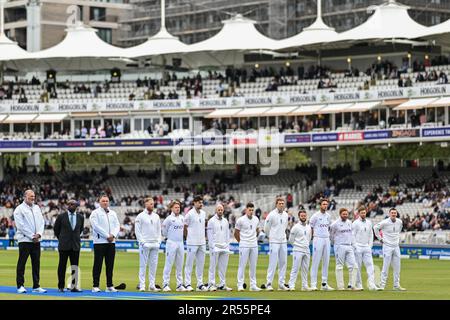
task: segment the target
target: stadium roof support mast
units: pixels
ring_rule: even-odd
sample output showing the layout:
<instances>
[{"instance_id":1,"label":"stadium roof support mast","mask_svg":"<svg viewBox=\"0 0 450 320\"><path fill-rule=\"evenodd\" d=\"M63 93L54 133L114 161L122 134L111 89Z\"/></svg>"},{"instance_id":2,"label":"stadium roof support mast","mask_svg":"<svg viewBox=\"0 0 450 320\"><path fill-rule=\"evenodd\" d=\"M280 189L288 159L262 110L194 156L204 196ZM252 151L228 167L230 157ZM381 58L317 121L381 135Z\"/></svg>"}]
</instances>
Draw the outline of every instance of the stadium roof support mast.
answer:
<instances>
[{"instance_id":1,"label":"stadium roof support mast","mask_svg":"<svg viewBox=\"0 0 450 320\"><path fill-rule=\"evenodd\" d=\"M317 0L317 17L315 22L313 25L317 24L320 25L320 24L324 25L324 23L322 17L322 9L321 0ZM321 50L320 47L317 51L318 57L317 63L320 68L321 64Z\"/></svg>"},{"instance_id":2,"label":"stadium roof support mast","mask_svg":"<svg viewBox=\"0 0 450 320\"><path fill-rule=\"evenodd\" d=\"M165 0L161 0L161 24L160 31L166 31L165 11ZM162 78L164 82L167 78L166 66L167 60L165 55L162 55L162 70L161 68Z\"/></svg>"}]
</instances>

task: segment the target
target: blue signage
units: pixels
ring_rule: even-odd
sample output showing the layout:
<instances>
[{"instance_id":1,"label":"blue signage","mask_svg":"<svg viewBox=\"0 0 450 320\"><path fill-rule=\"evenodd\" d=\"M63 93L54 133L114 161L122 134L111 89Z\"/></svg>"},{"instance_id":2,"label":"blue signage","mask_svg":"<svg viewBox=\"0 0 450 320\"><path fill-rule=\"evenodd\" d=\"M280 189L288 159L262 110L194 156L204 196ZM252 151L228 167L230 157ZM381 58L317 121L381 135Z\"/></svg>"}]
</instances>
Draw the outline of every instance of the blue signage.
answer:
<instances>
[{"instance_id":1,"label":"blue signage","mask_svg":"<svg viewBox=\"0 0 450 320\"><path fill-rule=\"evenodd\" d=\"M336 133L321 133L317 134L313 134L312 137L312 141L315 142L320 142L337 141L338 139L338 134Z\"/></svg>"}]
</instances>

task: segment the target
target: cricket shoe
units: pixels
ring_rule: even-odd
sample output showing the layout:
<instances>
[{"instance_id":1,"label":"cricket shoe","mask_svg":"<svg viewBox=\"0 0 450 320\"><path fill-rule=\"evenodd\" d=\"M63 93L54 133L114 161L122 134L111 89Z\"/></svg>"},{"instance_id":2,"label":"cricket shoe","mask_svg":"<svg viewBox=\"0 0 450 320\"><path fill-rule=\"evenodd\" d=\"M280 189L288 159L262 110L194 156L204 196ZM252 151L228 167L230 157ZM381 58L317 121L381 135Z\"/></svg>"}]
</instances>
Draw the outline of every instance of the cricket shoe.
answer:
<instances>
[{"instance_id":1,"label":"cricket shoe","mask_svg":"<svg viewBox=\"0 0 450 320\"><path fill-rule=\"evenodd\" d=\"M212 284L207 287L207 291L213 292L217 291L217 287L214 285Z\"/></svg>"},{"instance_id":2,"label":"cricket shoe","mask_svg":"<svg viewBox=\"0 0 450 320\"><path fill-rule=\"evenodd\" d=\"M190 292L194 291L193 287L190 285L186 285L185 287L185 291Z\"/></svg>"},{"instance_id":3,"label":"cricket shoe","mask_svg":"<svg viewBox=\"0 0 450 320\"><path fill-rule=\"evenodd\" d=\"M161 291L166 292L170 292L171 291L171 287L170 289L169 285L164 285L163 290ZM178 289L177 287L177 291L180 291Z\"/></svg>"},{"instance_id":4,"label":"cricket shoe","mask_svg":"<svg viewBox=\"0 0 450 320\"><path fill-rule=\"evenodd\" d=\"M289 286L289 291L295 291L296 290L295 287L291 286Z\"/></svg>"},{"instance_id":5,"label":"cricket shoe","mask_svg":"<svg viewBox=\"0 0 450 320\"><path fill-rule=\"evenodd\" d=\"M113 287L107 287L105 291L105 292L114 293L119 291Z\"/></svg>"},{"instance_id":6,"label":"cricket shoe","mask_svg":"<svg viewBox=\"0 0 450 320\"><path fill-rule=\"evenodd\" d=\"M150 286L149 289L149 291L156 292L162 291L160 290L162 289L155 287L157 286Z\"/></svg>"},{"instance_id":7,"label":"cricket shoe","mask_svg":"<svg viewBox=\"0 0 450 320\"><path fill-rule=\"evenodd\" d=\"M92 293L97 293L101 292L100 288L98 287L93 287L92 289Z\"/></svg>"},{"instance_id":8,"label":"cricket shoe","mask_svg":"<svg viewBox=\"0 0 450 320\"><path fill-rule=\"evenodd\" d=\"M400 286L396 287L394 287L393 290L396 291L406 291L406 289Z\"/></svg>"},{"instance_id":9,"label":"cricket shoe","mask_svg":"<svg viewBox=\"0 0 450 320\"><path fill-rule=\"evenodd\" d=\"M224 285L224 286L217 287L217 290L220 291L232 291L233 289Z\"/></svg>"},{"instance_id":10,"label":"cricket shoe","mask_svg":"<svg viewBox=\"0 0 450 320\"><path fill-rule=\"evenodd\" d=\"M241 292L245 291L245 290L241 285L239 288L238 286L238 291Z\"/></svg>"},{"instance_id":11,"label":"cricket shoe","mask_svg":"<svg viewBox=\"0 0 450 320\"><path fill-rule=\"evenodd\" d=\"M140 286L138 290L141 292L145 292L145 286L141 287Z\"/></svg>"},{"instance_id":12,"label":"cricket shoe","mask_svg":"<svg viewBox=\"0 0 450 320\"><path fill-rule=\"evenodd\" d=\"M316 287L316 290L313 290L313 288L307 287L302 287L301 291L305 291L309 292L312 291L316 291L317 289Z\"/></svg>"},{"instance_id":13,"label":"cricket shoe","mask_svg":"<svg viewBox=\"0 0 450 320\"><path fill-rule=\"evenodd\" d=\"M21 287L17 289L17 293L21 294L26 293L27 293L27 291L24 286L21 286Z\"/></svg>"},{"instance_id":14,"label":"cricket shoe","mask_svg":"<svg viewBox=\"0 0 450 320\"><path fill-rule=\"evenodd\" d=\"M254 286L256 287L252 287L251 286L250 291L258 292L263 290L262 289L258 287ZM273 291L273 288L272 289Z\"/></svg>"},{"instance_id":15,"label":"cricket shoe","mask_svg":"<svg viewBox=\"0 0 450 320\"><path fill-rule=\"evenodd\" d=\"M290 289L288 285L284 284L281 284L280 286L279 284L278 291L289 291L289 289Z\"/></svg>"},{"instance_id":16,"label":"cricket shoe","mask_svg":"<svg viewBox=\"0 0 450 320\"><path fill-rule=\"evenodd\" d=\"M32 292L35 293L45 293L48 291L40 287L37 288L33 289Z\"/></svg>"},{"instance_id":17,"label":"cricket shoe","mask_svg":"<svg viewBox=\"0 0 450 320\"><path fill-rule=\"evenodd\" d=\"M265 288L266 291L273 291L274 290L271 284L270 283L266 285Z\"/></svg>"},{"instance_id":18,"label":"cricket shoe","mask_svg":"<svg viewBox=\"0 0 450 320\"><path fill-rule=\"evenodd\" d=\"M183 285L179 285L178 287L177 285L176 291L181 292L182 292L186 291L184 286Z\"/></svg>"},{"instance_id":19,"label":"cricket shoe","mask_svg":"<svg viewBox=\"0 0 450 320\"><path fill-rule=\"evenodd\" d=\"M208 289L208 288L203 284L199 285L196 289L196 291L204 292L209 290Z\"/></svg>"},{"instance_id":20,"label":"cricket shoe","mask_svg":"<svg viewBox=\"0 0 450 320\"><path fill-rule=\"evenodd\" d=\"M323 285L322 284L321 290L324 291L335 291L335 289L331 287L327 284Z\"/></svg>"},{"instance_id":21,"label":"cricket shoe","mask_svg":"<svg viewBox=\"0 0 450 320\"><path fill-rule=\"evenodd\" d=\"M310 290L311 291L318 291L318 288L314 286L315 287L311 287Z\"/></svg>"}]
</instances>

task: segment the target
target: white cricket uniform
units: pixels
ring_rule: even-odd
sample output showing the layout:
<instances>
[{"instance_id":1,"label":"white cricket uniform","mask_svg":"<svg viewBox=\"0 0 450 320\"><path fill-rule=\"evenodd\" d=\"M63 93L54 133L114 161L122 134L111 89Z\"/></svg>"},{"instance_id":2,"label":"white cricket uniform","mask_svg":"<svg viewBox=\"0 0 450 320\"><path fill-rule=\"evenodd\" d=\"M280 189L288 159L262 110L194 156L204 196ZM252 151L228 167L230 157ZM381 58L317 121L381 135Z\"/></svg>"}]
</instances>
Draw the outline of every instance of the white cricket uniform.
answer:
<instances>
[{"instance_id":1,"label":"white cricket uniform","mask_svg":"<svg viewBox=\"0 0 450 320\"><path fill-rule=\"evenodd\" d=\"M280 213L277 209L272 210L266 218L264 225L264 231L269 239L269 264L267 273L266 284L272 284L272 283L278 263L279 267L278 273L279 275L278 283L279 287L283 287L285 283L285 277L287 261L287 244L286 231L288 224L288 214L284 211Z\"/></svg>"},{"instance_id":2,"label":"white cricket uniform","mask_svg":"<svg viewBox=\"0 0 450 320\"><path fill-rule=\"evenodd\" d=\"M319 265L322 260L322 283L327 283L328 275L328 269L330 257L330 249L331 251L329 228L331 224L331 217L328 212L322 213L318 211L311 217L310 221L310 225L313 230L313 251L312 256L311 279L311 287L316 289L317 285L317 278Z\"/></svg>"},{"instance_id":3,"label":"white cricket uniform","mask_svg":"<svg viewBox=\"0 0 450 320\"><path fill-rule=\"evenodd\" d=\"M396 218L394 223L389 217L374 226L374 231L375 235L379 240L383 240L383 266L381 276L381 282L380 284L381 288L384 288L386 284L391 263L392 263L393 267L394 284L394 288L400 287L400 277L401 259L399 243L400 243L400 234L402 230L403 226L402 220ZM381 230L382 236L380 233Z\"/></svg>"},{"instance_id":4,"label":"white cricket uniform","mask_svg":"<svg viewBox=\"0 0 450 320\"><path fill-rule=\"evenodd\" d=\"M184 226L184 218L180 213L177 217L173 212L163 221L162 228L162 235L167 238L165 252L166 258L163 273L163 286L170 285L170 275L174 262L176 267L176 275L177 287L183 285L182 269L184 260L184 244L183 240Z\"/></svg>"},{"instance_id":5,"label":"white cricket uniform","mask_svg":"<svg viewBox=\"0 0 450 320\"><path fill-rule=\"evenodd\" d=\"M135 218L135 230L136 238L139 244L140 263L139 264L139 278L140 288L145 289L146 270L148 265L149 273L149 284L150 288L155 288L155 282L156 272L158 261L158 256L161 240L161 220L159 216L156 212L150 212L146 209Z\"/></svg>"},{"instance_id":6,"label":"white cricket uniform","mask_svg":"<svg viewBox=\"0 0 450 320\"><path fill-rule=\"evenodd\" d=\"M358 267L356 282L356 288L362 288L362 284L361 271L363 262L366 268L368 279L368 287L371 289L375 288L374 271L374 267L372 255L373 237L373 231L372 222L368 219L363 220L359 218L353 222L352 226L352 230L354 242L354 246L355 256Z\"/></svg>"},{"instance_id":7,"label":"white cricket uniform","mask_svg":"<svg viewBox=\"0 0 450 320\"><path fill-rule=\"evenodd\" d=\"M187 227L187 254L185 268L185 286L191 285L191 277L194 260L196 261L196 267L197 287L203 285L203 273L206 250L206 239L205 235L206 221L206 215L205 211L201 209L198 213L195 208L191 208L185 216L184 222Z\"/></svg>"},{"instance_id":8,"label":"white cricket uniform","mask_svg":"<svg viewBox=\"0 0 450 320\"><path fill-rule=\"evenodd\" d=\"M220 279L219 287L226 286L226 272L228 264L230 250L229 249L230 235L229 224L226 218L223 217L219 219L218 215L214 215L208 222L207 229L208 243L210 256L209 277L209 285L216 285L216 268L218 268L219 279Z\"/></svg>"},{"instance_id":9,"label":"white cricket uniform","mask_svg":"<svg viewBox=\"0 0 450 320\"><path fill-rule=\"evenodd\" d=\"M349 285L353 288L355 287L357 271L358 267L357 266L353 248L353 243L352 224L349 220L343 221L339 217L330 227L330 237L334 244L334 248L336 263L336 280L338 289L345 289L344 284L344 278L343 273L344 265L347 265L349 272Z\"/></svg>"},{"instance_id":10,"label":"white cricket uniform","mask_svg":"<svg viewBox=\"0 0 450 320\"><path fill-rule=\"evenodd\" d=\"M257 262L258 254L257 231L259 223L259 219L254 215L250 220L247 215L245 215L237 219L235 229L240 230L239 255L238 282L238 288L243 286L245 277L245 270L248 260L249 264L250 286L251 288L257 286L256 279L256 266Z\"/></svg>"},{"instance_id":11,"label":"white cricket uniform","mask_svg":"<svg viewBox=\"0 0 450 320\"><path fill-rule=\"evenodd\" d=\"M18 243L27 242L33 242L33 236L38 233L41 237L37 240L41 241L44 230L44 221L41 209L38 205L34 204L30 206L24 202L15 208L13 215L15 223L17 230L17 239Z\"/></svg>"},{"instance_id":12,"label":"white cricket uniform","mask_svg":"<svg viewBox=\"0 0 450 320\"><path fill-rule=\"evenodd\" d=\"M289 241L293 246L293 263L289 283L289 288L295 288L295 284L297 279L299 268L301 267L302 288L308 288L308 274L310 262L310 244L312 236L312 230L309 224L305 223L305 226L299 221L291 230L290 234Z\"/></svg>"}]
</instances>

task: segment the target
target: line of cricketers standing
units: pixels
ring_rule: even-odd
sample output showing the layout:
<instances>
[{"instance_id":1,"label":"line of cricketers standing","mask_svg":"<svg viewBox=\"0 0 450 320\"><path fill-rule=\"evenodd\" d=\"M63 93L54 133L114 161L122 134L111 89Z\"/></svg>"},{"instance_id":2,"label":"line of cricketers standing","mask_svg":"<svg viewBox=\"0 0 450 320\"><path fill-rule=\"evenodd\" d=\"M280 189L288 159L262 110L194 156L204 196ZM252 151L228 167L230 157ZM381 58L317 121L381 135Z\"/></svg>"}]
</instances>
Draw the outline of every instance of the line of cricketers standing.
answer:
<instances>
[{"instance_id":1,"label":"line of cricketers standing","mask_svg":"<svg viewBox=\"0 0 450 320\"><path fill-rule=\"evenodd\" d=\"M332 242L334 246L336 261L336 281L338 290L363 290L361 275L362 264L366 267L369 290L384 290L391 263L394 275L394 290L406 290L400 286L400 254L399 241L402 224L395 208L390 209L389 217L373 227L371 221L366 218L366 208L358 208L358 219L351 224L347 208L339 211L340 218L333 223L327 210L328 202L325 198L320 203L320 210L312 215L308 224L306 210L298 211L299 222L293 226L287 240L288 215L285 209L285 200L279 196L275 202L276 208L268 214L264 223L264 231L269 239L269 263L265 284L258 288L256 280L256 269L258 254L259 219L254 214L254 206L251 202L246 205L245 214L237 220L234 235L239 244L239 265L237 279L238 292L247 288L244 272L249 263L250 291L273 290L272 284L278 265L278 290L294 291L299 270L301 270L301 291L316 291L319 266L322 262L321 290L335 290L328 285L328 268ZM135 219L135 232L139 247L139 291L146 291L146 275L148 267L149 291L161 291L160 287L155 283L161 239L166 238L165 259L162 291L170 292L170 274L174 264L176 271L176 291L192 291L191 278L194 262L196 263L196 291L232 291L226 284L230 238L228 221L223 217L224 209L220 203L216 206L214 216L207 221L201 196L196 196L193 202L193 207L184 217L181 213L181 203L175 199L170 205L171 214L161 223L160 217L154 210L154 201L150 197L145 199L145 209ZM24 276L26 261L31 255L33 280L33 292L47 292L39 284L40 245L44 223L40 208L34 203L35 197L33 190L27 190L22 204L14 210L19 246L19 258L17 266L17 287L19 293L25 293ZM115 243L120 227L116 212L109 209L109 199L106 194L99 197L100 207L92 212L89 219L92 227L94 247L93 284L92 292L100 292L99 283L103 260L106 267L107 292L117 291L113 284L113 273L115 253ZM68 212L59 215L55 224L55 234L59 241L58 290L64 293L64 275L69 257L74 281L69 289L73 292L80 292L78 280L78 266L80 247L80 235L84 226L84 217L76 211L78 202L71 200L68 204ZM383 267L379 286L375 285L372 249L374 233L383 245ZM287 260L287 242L293 244L293 263L289 281L285 283ZM203 272L206 253L206 238L209 246L210 260L208 283L203 283ZM310 286L308 286L308 276L310 261L310 247L311 239L313 248ZM344 266L348 267L349 277L347 289L344 284ZM184 282L182 271L185 255L184 238L187 246ZM215 283L218 270L219 282Z\"/></svg>"}]
</instances>

